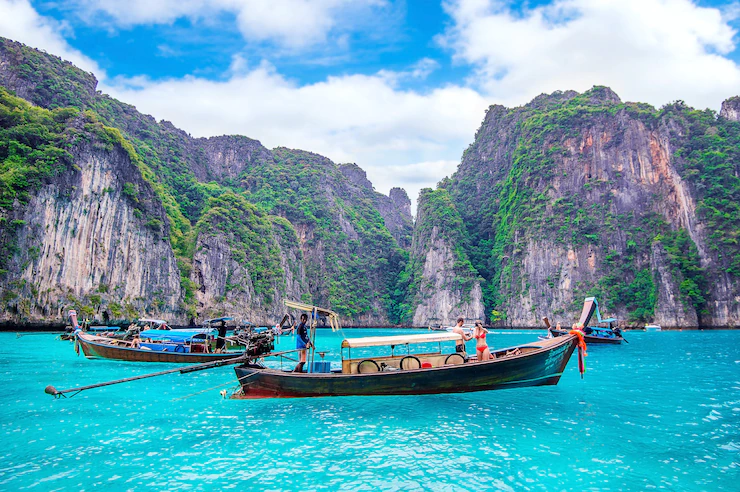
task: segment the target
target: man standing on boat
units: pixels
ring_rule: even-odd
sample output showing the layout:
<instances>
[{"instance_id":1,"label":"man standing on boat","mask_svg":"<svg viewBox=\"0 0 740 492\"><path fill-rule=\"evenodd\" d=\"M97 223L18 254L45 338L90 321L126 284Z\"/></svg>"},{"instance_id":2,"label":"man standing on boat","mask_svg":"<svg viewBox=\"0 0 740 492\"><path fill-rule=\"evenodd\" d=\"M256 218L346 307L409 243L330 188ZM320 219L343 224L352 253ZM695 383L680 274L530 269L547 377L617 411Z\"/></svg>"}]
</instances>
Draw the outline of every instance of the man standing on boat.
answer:
<instances>
[{"instance_id":1,"label":"man standing on boat","mask_svg":"<svg viewBox=\"0 0 740 492\"><path fill-rule=\"evenodd\" d=\"M293 371L294 372L303 372L303 367L307 359L307 350L311 345L311 343L308 334L308 329L307 325L308 317L304 312L300 317L300 324L295 328L296 338L296 348L299 352L299 361Z\"/></svg>"},{"instance_id":2,"label":"man standing on boat","mask_svg":"<svg viewBox=\"0 0 740 492\"><path fill-rule=\"evenodd\" d=\"M472 339L472 335L464 331L463 326L465 321L463 317L458 317L456 326L452 328L453 333L457 333L461 335L462 339L456 342L456 352L459 353L467 360L467 356L465 346L465 342L466 342Z\"/></svg>"}]
</instances>

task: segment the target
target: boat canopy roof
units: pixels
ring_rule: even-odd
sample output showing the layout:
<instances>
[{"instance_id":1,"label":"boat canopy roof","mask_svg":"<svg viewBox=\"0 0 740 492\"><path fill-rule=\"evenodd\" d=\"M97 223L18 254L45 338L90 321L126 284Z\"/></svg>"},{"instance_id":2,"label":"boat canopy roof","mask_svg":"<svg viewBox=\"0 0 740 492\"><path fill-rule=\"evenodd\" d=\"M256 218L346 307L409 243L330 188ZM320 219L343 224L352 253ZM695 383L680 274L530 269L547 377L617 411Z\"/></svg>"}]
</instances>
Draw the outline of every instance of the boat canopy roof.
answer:
<instances>
[{"instance_id":1,"label":"boat canopy roof","mask_svg":"<svg viewBox=\"0 0 740 492\"><path fill-rule=\"evenodd\" d=\"M147 330L143 331L139 334L140 338L161 341L166 341L183 343L197 339L201 340L209 336L216 335L216 330L212 329L186 329L182 330Z\"/></svg>"},{"instance_id":2,"label":"boat canopy roof","mask_svg":"<svg viewBox=\"0 0 740 492\"><path fill-rule=\"evenodd\" d=\"M284 303L286 307L312 313L312 317L315 315L327 316L332 331L337 331L341 329L341 326L339 320L339 315L335 312L331 310L308 304L296 301L284 300ZM313 322L315 322L314 318Z\"/></svg>"},{"instance_id":3,"label":"boat canopy roof","mask_svg":"<svg viewBox=\"0 0 740 492\"><path fill-rule=\"evenodd\" d=\"M165 324L166 322L165 320L157 319L150 319L142 318L137 321L140 323L148 323Z\"/></svg>"},{"instance_id":4,"label":"boat canopy roof","mask_svg":"<svg viewBox=\"0 0 740 492\"><path fill-rule=\"evenodd\" d=\"M349 338L342 341L342 348L353 348L377 346L392 346L410 344L450 341L455 341L462 340L462 336L458 333L444 332L435 332L437 333L423 334L405 335L370 337L358 338Z\"/></svg>"}]
</instances>

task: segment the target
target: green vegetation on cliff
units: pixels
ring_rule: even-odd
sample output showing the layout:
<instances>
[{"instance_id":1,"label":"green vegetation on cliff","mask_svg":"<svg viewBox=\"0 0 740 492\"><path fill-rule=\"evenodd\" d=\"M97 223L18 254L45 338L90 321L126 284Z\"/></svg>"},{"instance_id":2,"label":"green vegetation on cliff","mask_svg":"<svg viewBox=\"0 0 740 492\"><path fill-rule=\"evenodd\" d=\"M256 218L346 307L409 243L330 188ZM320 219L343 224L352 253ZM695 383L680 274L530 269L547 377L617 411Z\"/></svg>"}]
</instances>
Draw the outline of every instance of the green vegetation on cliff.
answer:
<instances>
[{"instance_id":1,"label":"green vegetation on cliff","mask_svg":"<svg viewBox=\"0 0 740 492\"><path fill-rule=\"evenodd\" d=\"M688 107L681 102L666 106L661 112L664 117L669 118L681 127L683 135L673 135L678 148L675 152L681 176L692 184L698 197L697 213L710 232L709 237L709 246L716 252L717 258L724 270L740 278L740 123L717 118L717 114L709 110L699 111Z\"/></svg>"},{"instance_id":2,"label":"green vegetation on cliff","mask_svg":"<svg viewBox=\"0 0 740 492\"><path fill-rule=\"evenodd\" d=\"M269 214L283 216L295 227L306 231L306 249L312 252L306 256L306 274L316 303L328 305L344 316L356 317L364 314L383 315L395 320L394 295L396 279L405 255L388 231L370 196L341 196L337 192L346 186L346 180L334 163L316 154L293 149L277 148L272 151L274 162L267 166L256 166L245 169L239 179L247 192L246 198ZM385 312L376 312L380 306Z\"/></svg>"},{"instance_id":3,"label":"green vegetation on cliff","mask_svg":"<svg viewBox=\"0 0 740 492\"><path fill-rule=\"evenodd\" d=\"M72 166L73 158L68 149L82 133L71 125L73 121L80 113L75 109L56 109L52 111L36 107L24 100L13 96L0 86L0 208L9 209L16 200L22 204L28 201L29 194L37 190L44 180L60 174Z\"/></svg>"},{"instance_id":4,"label":"green vegetation on cliff","mask_svg":"<svg viewBox=\"0 0 740 492\"><path fill-rule=\"evenodd\" d=\"M660 196L655 194L643 208L627 210L614 190L624 186L620 171L599 180L588 171L591 157L584 154L593 134L603 134L619 144L628 131L630 118L640 122L653 132L669 121L683 130L673 136L681 175L694 186L699 199L697 210L711 230L711 247L726 266L726 271L736 275L740 254L737 241L740 228L740 190L738 172L740 145L738 123L718 119L712 111L694 111L679 103L657 110L645 104L623 103L607 88L597 87L583 94L554 94L536 99L530 105L512 110L492 106L496 120L487 118L464 157L461 169L441 186L449 189L466 225L470 247L467 251L475 269L485 278L484 296L487 312L508 310L511 301L528 295L531 285L524 268L525 253L542 242L561 244L564 249L594 248L602 266L595 282L574 285L577 304L581 295L597 295L608 310L625 309L631 321L645 321L653 318L658 289L649 262L653 240L666 250L684 302L703 314L707 285L706 272L699 266L697 248L685 230L672 230L663 217L651 212L661 208ZM512 129L503 139L488 132L488 124ZM586 169L568 177L566 161ZM493 154L504 156L493 169L488 161ZM560 278L548 278L548 286L554 289ZM570 193L560 192L561 187L574 187L577 191ZM577 142L581 142L580 153L572 151ZM486 189L484 198L478 190Z\"/></svg>"},{"instance_id":5,"label":"green vegetation on cliff","mask_svg":"<svg viewBox=\"0 0 740 492\"><path fill-rule=\"evenodd\" d=\"M447 190L443 188L434 190L427 188L422 190L419 197L415 237L416 241L412 246L412 251L404 269L399 275L395 293L397 304L398 317L401 322L410 323L421 297L429 292L429 287L422 284L422 275L427 253L433 247L433 240L441 240L451 248L454 259L452 266L451 277L443 288L460 294L463 299L470 295L473 286L479 277L468 256L471 247L463 221Z\"/></svg>"},{"instance_id":6,"label":"green vegetation on cliff","mask_svg":"<svg viewBox=\"0 0 740 492\"><path fill-rule=\"evenodd\" d=\"M283 280L283 273L280 263L280 248L272 234L273 226L269 218L241 196L231 193L226 193L210 200L208 210L197 223L198 234L223 237L229 244L233 260L246 269L250 277L255 294L264 300L265 304L272 304L276 286ZM241 286L232 286L237 289Z\"/></svg>"}]
</instances>

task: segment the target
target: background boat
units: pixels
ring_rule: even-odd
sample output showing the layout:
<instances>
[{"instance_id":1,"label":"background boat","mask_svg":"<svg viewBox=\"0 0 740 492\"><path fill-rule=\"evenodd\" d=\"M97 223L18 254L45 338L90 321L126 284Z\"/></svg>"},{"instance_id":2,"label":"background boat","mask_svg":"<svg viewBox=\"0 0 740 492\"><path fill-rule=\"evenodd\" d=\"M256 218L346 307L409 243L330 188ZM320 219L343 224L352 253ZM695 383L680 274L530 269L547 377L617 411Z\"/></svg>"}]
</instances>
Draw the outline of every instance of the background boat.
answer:
<instances>
[{"instance_id":1,"label":"background boat","mask_svg":"<svg viewBox=\"0 0 740 492\"><path fill-rule=\"evenodd\" d=\"M139 362L199 363L230 359L243 355L245 351L229 351L221 353L209 353L202 351L194 352L193 348L204 344L192 341L199 334L189 335L171 335L169 340L162 340L156 343L141 342L141 348L134 348L129 342L78 332L76 344L86 357ZM151 334L151 330L142 334Z\"/></svg>"}]
</instances>

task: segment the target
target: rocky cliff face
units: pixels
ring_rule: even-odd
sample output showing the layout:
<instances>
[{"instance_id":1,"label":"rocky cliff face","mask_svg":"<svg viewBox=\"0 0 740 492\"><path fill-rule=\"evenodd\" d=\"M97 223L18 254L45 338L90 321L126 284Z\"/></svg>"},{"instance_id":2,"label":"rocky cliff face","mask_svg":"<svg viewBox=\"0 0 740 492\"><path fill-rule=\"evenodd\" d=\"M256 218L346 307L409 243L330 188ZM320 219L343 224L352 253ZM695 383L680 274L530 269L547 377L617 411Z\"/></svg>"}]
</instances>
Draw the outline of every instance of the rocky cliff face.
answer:
<instances>
[{"instance_id":1,"label":"rocky cliff face","mask_svg":"<svg viewBox=\"0 0 740 492\"><path fill-rule=\"evenodd\" d=\"M303 256L295 230L288 221L279 217L269 217L237 195L226 194L214 201L213 206L200 220L197 227L198 234L191 278L196 286L197 311L201 316L214 317L225 313L249 320L277 319L285 312L283 301L301 299L308 290Z\"/></svg>"},{"instance_id":2,"label":"rocky cliff face","mask_svg":"<svg viewBox=\"0 0 740 492\"><path fill-rule=\"evenodd\" d=\"M216 137L195 139L194 145L201 148L204 153L205 159L200 166L195 166L195 173L198 179L205 182L213 180L222 183L229 182L236 183L238 178L248 167L269 165L272 161L272 155L259 141L241 136L220 136Z\"/></svg>"},{"instance_id":3,"label":"rocky cliff face","mask_svg":"<svg viewBox=\"0 0 740 492\"><path fill-rule=\"evenodd\" d=\"M405 190L397 187L392 188L388 196L375 192L372 184L367 178L366 172L354 163L341 165L340 170L349 180L359 192L360 195L367 195L372 201L374 206L382 216L386 227L401 248L408 249L411 244L413 225L411 210L411 202Z\"/></svg>"},{"instance_id":4,"label":"rocky cliff face","mask_svg":"<svg viewBox=\"0 0 740 492\"><path fill-rule=\"evenodd\" d=\"M0 265L2 295L7 317L33 320L63 301L62 291L90 313L90 306L109 317L166 313L171 322L180 323L224 313L266 324L282 311L283 299L300 299L326 305L343 314L345 324L387 324L395 321L392 296L396 277L402 266L402 246L410 243L411 219L408 198L402 190L394 190L393 199L375 192L359 166L345 175L334 162L310 152L264 148L258 141L235 135L196 140L167 121L158 122L131 106L94 91L98 81L60 59L0 37L0 83L42 108L71 107L87 110L99 132L106 133L104 125L114 128L115 141L96 142L99 148L116 148L128 155L139 180L127 174L125 183L115 181L123 176L113 159L76 154L71 165L86 169L84 185L89 189L106 190L102 196L84 192L70 209L57 195L81 188L82 183L57 191L56 180L37 184L38 197L24 205L24 218L8 217L16 225L2 234L7 246L0 246L3 258L8 251L14 266ZM18 250L35 236L42 273L20 273L37 271ZM41 288L49 290L53 278L60 280L58 288L42 299L33 292ZM49 234L50 224L66 224L61 236ZM48 258L68 258L49 270ZM79 231L94 245L79 243ZM84 257L69 251L87 247ZM88 224L90 210L95 210L95 221ZM28 284L32 274L36 286Z\"/></svg>"},{"instance_id":5,"label":"rocky cliff face","mask_svg":"<svg viewBox=\"0 0 740 492\"><path fill-rule=\"evenodd\" d=\"M73 305L85 315L114 318L161 314L177 324L222 313L269 324L282 310L282 300L299 298L338 310L348 325L449 323L460 315L516 326L539 326L542 315L569 324L577 315L584 296L597 295L605 311L636 325L651 320L667 326L737 326L740 322L740 139L740 97L726 100L719 115L675 103L657 110L645 104L623 102L608 88L598 87L581 95L573 91L542 95L520 108L490 107L455 175L421 194L416 224L412 225L408 195L396 187L386 196L375 192L364 171L354 164L338 165L314 153L284 148L266 149L258 141L236 135L197 140L167 122L138 113L135 108L96 92L96 79L57 58L0 37L0 84L38 106L34 108L0 88L0 161L4 166L0 191L0 304L4 318L59 321L63 309Z\"/></svg>"},{"instance_id":6,"label":"rocky cliff face","mask_svg":"<svg viewBox=\"0 0 740 492\"><path fill-rule=\"evenodd\" d=\"M43 187L25 206L18 205L9 215L8 220L21 220L24 224L15 236L6 239L13 242L17 253L12 257L0 288L6 305L5 316L54 321L64 318L66 308L78 307L84 315L102 318L105 311L112 319L144 313L155 315L174 315L178 313L181 298L180 277L170 243L166 238L166 216L150 187L122 148L116 147L109 151L86 145L74 150L76 168ZM124 194L126 190L137 190L136 204Z\"/></svg>"},{"instance_id":7,"label":"rocky cliff face","mask_svg":"<svg viewBox=\"0 0 740 492\"><path fill-rule=\"evenodd\" d=\"M408 284L402 287L408 291L407 309L414 326L427 326L452 325L460 315L470 321L484 318L484 310L480 280L472 266L465 251L468 246L462 220L446 190L435 190L426 189L421 191L410 257L404 275L408 280Z\"/></svg>"},{"instance_id":8,"label":"rocky cliff face","mask_svg":"<svg viewBox=\"0 0 740 492\"><path fill-rule=\"evenodd\" d=\"M475 268L486 278L484 297L489 318L493 309L504 313L510 326L538 326L542 316L565 320L575 319L584 295L598 295L609 314L637 324L650 320L668 326L723 326L740 324L740 285L734 265L739 251L727 229L738 231L733 218L719 226L719 222L734 215L728 201L738 193L737 129L731 102L723 105L724 120L708 112L695 112L679 104L657 111L647 105L624 103L608 88L596 88L582 95L572 92L541 96L525 107L510 109L492 106L456 174L441 185L449 190L471 235L471 254ZM707 185L725 172L725 188L707 191ZM705 150L715 151L723 162L703 160Z\"/></svg>"},{"instance_id":9,"label":"rocky cliff face","mask_svg":"<svg viewBox=\"0 0 740 492\"><path fill-rule=\"evenodd\" d=\"M344 315L345 323L357 325L385 325L395 322L391 297L395 288L395 281L401 268L402 251L389 230L378 204L390 199L373 190L363 171L354 165L338 166L326 158L309 152L283 148L278 148L271 151L274 164L270 166L254 166L245 171L240 178L248 193L248 200L262 207L270 214L286 218L295 229L304 260L308 291L303 294L319 305L327 305ZM388 207L389 218L400 213Z\"/></svg>"},{"instance_id":10,"label":"rocky cliff face","mask_svg":"<svg viewBox=\"0 0 740 492\"><path fill-rule=\"evenodd\" d=\"M732 121L736 122L740 121L740 97L733 97L723 102L721 107L720 116Z\"/></svg>"}]
</instances>

